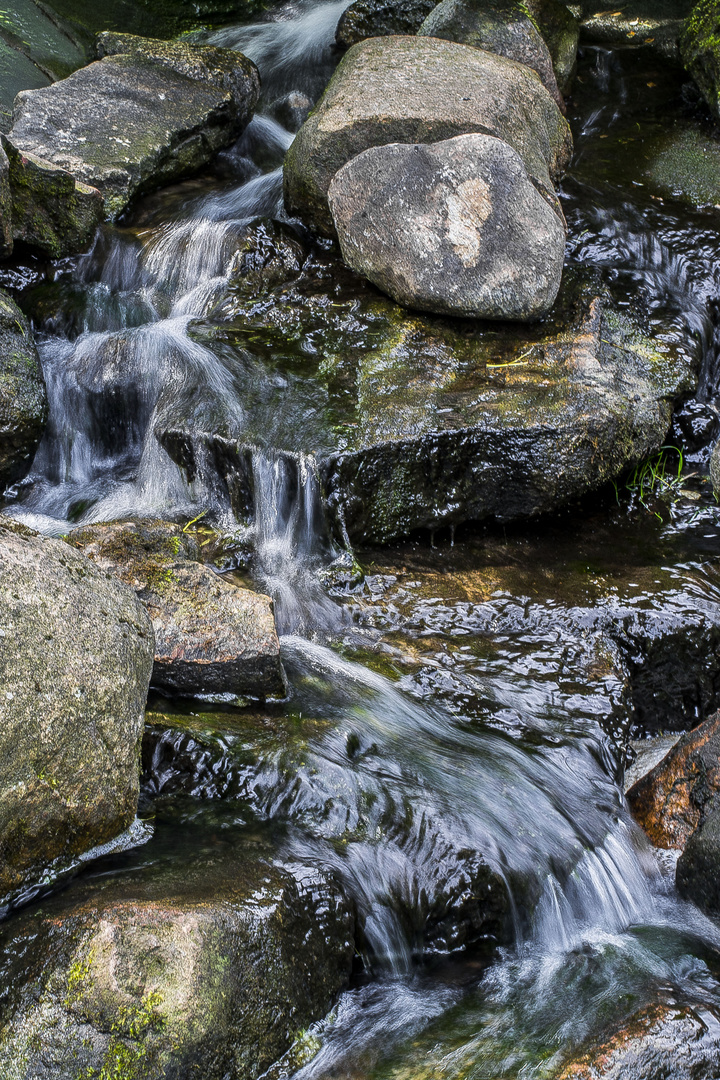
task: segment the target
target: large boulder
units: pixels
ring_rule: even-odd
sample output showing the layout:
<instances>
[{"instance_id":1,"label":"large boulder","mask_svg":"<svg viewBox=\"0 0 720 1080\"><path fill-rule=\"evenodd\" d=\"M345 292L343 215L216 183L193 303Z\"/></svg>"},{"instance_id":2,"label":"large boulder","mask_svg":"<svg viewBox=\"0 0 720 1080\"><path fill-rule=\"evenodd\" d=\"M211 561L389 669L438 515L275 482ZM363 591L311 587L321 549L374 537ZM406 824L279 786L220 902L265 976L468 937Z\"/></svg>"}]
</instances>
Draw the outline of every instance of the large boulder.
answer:
<instances>
[{"instance_id":1,"label":"large boulder","mask_svg":"<svg viewBox=\"0 0 720 1080\"><path fill-rule=\"evenodd\" d=\"M101 35L100 52L112 53L47 88L23 92L17 96L10 139L21 152L32 154L70 172L79 181L102 191L106 216L115 220L137 195L194 172L207 163L218 150L234 141L249 122L259 95L259 76L253 63L232 50L134 38L128 35Z\"/></svg>"},{"instance_id":2,"label":"large boulder","mask_svg":"<svg viewBox=\"0 0 720 1080\"><path fill-rule=\"evenodd\" d=\"M446 39L489 51L528 66L537 72L543 84L560 107L564 106L555 75L551 54L534 20L521 0L442 0L427 17L418 31L418 35Z\"/></svg>"},{"instance_id":3,"label":"large boulder","mask_svg":"<svg viewBox=\"0 0 720 1080\"><path fill-rule=\"evenodd\" d=\"M0 518L0 833L0 895L5 895L37 877L55 859L69 858L115 836L128 826L136 814L139 778L138 764L145 702L152 668L153 639L151 622L132 590L109 577L61 541L46 539Z\"/></svg>"},{"instance_id":4,"label":"large boulder","mask_svg":"<svg viewBox=\"0 0 720 1080\"><path fill-rule=\"evenodd\" d=\"M566 229L561 213L537 191L520 156L506 143L490 135L470 134L430 145L388 145L369 149L350 160L333 178L327 196L345 262L403 305L433 312L492 319L531 319L544 315L552 306L560 286L564 256Z\"/></svg>"},{"instance_id":5,"label":"large boulder","mask_svg":"<svg viewBox=\"0 0 720 1080\"><path fill-rule=\"evenodd\" d=\"M155 651L152 684L178 694L206 693L248 695L255 697L285 696L286 690L271 599L225 580L211 566L201 563L198 542L180 526L162 522L132 522L84 527L71 532L68 541L85 553L100 569L109 572L134 589L153 620Z\"/></svg>"},{"instance_id":6,"label":"large boulder","mask_svg":"<svg viewBox=\"0 0 720 1080\"><path fill-rule=\"evenodd\" d=\"M626 796L634 816L656 846L664 848L683 848L695 830L715 803L720 792L720 712L683 736L662 760L634 784Z\"/></svg>"},{"instance_id":7,"label":"large boulder","mask_svg":"<svg viewBox=\"0 0 720 1080\"><path fill-rule=\"evenodd\" d=\"M9 162L10 217L12 238L38 248L53 258L61 258L80 251L89 246L103 217L103 201L99 191L78 181L67 171L33 155L19 151L7 137L0 135L0 145Z\"/></svg>"},{"instance_id":8,"label":"large boulder","mask_svg":"<svg viewBox=\"0 0 720 1080\"><path fill-rule=\"evenodd\" d=\"M680 40L680 50L683 64L698 85L714 116L720 120L720 2L716 0L699 0L686 22Z\"/></svg>"},{"instance_id":9,"label":"large boulder","mask_svg":"<svg viewBox=\"0 0 720 1080\"><path fill-rule=\"evenodd\" d=\"M569 94L577 66L577 56L579 37L579 25L577 19L562 0L525 0L525 6L538 28L550 52L559 89L564 94Z\"/></svg>"},{"instance_id":10,"label":"large boulder","mask_svg":"<svg viewBox=\"0 0 720 1080\"><path fill-rule=\"evenodd\" d=\"M42 434L47 415L47 397L38 354L27 319L7 293L0 289L0 489L24 476L30 465Z\"/></svg>"},{"instance_id":11,"label":"large boulder","mask_svg":"<svg viewBox=\"0 0 720 1080\"><path fill-rule=\"evenodd\" d=\"M283 862L261 835L230 843L227 830L208 844L166 827L161 838L111 872L77 881L62 895L14 918L0 938L0 966L9 975L2 988L3 1022L0 1031L0 1078L10 1080L18 1076L76 1080L81 1076L153 1080L197 1075L205 1080L245 1080L259 1075L286 1051L300 1031L325 1014L348 981L354 949L352 917L333 880L318 870ZM181 864L173 855L179 848L187 857Z\"/></svg>"},{"instance_id":12,"label":"large boulder","mask_svg":"<svg viewBox=\"0 0 720 1080\"><path fill-rule=\"evenodd\" d=\"M416 33L435 5L434 0L355 0L345 10L339 20L336 30L336 44L346 48L368 38L389 35L407 35Z\"/></svg>"},{"instance_id":13,"label":"large boulder","mask_svg":"<svg viewBox=\"0 0 720 1080\"><path fill-rule=\"evenodd\" d=\"M572 153L572 139L566 121L534 72L503 57L468 46L433 38L393 36L370 39L353 46L343 57L320 102L291 145L284 166L285 205L321 234L335 235L326 195L333 177L346 162L371 147L397 143L434 143L473 132L493 135L509 144L520 156L532 181L553 205L557 201L552 183L562 175Z\"/></svg>"}]
</instances>

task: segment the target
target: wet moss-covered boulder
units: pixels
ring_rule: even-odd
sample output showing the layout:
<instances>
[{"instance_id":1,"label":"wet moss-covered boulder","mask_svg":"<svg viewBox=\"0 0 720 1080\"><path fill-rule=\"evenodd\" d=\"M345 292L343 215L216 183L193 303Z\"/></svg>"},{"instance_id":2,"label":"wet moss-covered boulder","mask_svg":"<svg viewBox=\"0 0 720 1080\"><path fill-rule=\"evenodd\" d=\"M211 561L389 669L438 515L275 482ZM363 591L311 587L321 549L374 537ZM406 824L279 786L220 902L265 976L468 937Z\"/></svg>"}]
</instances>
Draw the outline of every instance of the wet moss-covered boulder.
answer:
<instances>
[{"instance_id":1,"label":"wet moss-covered boulder","mask_svg":"<svg viewBox=\"0 0 720 1080\"><path fill-rule=\"evenodd\" d=\"M715 117L720 119L720 3L716 0L700 0L693 9L685 25L680 41L680 48L683 64L697 84Z\"/></svg>"},{"instance_id":2,"label":"wet moss-covered boulder","mask_svg":"<svg viewBox=\"0 0 720 1080\"><path fill-rule=\"evenodd\" d=\"M611 45L628 45L647 48L667 59L678 61L680 57L678 45L680 36L693 5L693 0L630 0L626 3L614 6L601 3L596 0L581 0L575 7L578 11L581 41Z\"/></svg>"},{"instance_id":3,"label":"wet moss-covered boulder","mask_svg":"<svg viewBox=\"0 0 720 1080\"><path fill-rule=\"evenodd\" d=\"M327 199L328 188L336 172L352 158L371 147L397 143L433 143L471 132L490 134L509 144L521 157L532 180L552 205L556 199L553 184L563 173L572 154L572 140L567 123L535 73L523 65L470 46L428 37L393 36L369 39L353 46L344 56L318 105L295 139L284 162L285 205L321 234L334 235Z\"/></svg>"},{"instance_id":4,"label":"wet moss-covered boulder","mask_svg":"<svg viewBox=\"0 0 720 1080\"><path fill-rule=\"evenodd\" d=\"M250 120L259 94L259 77L254 64L235 51L206 46L202 47L115 35L105 35L99 47L110 54L47 88L23 92L17 96L10 138L19 151L42 158L72 174L76 180L101 190L107 218L116 219L136 196L200 169L218 150L234 141Z\"/></svg>"},{"instance_id":5,"label":"wet moss-covered boulder","mask_svg":"<svg viewBox=\"0 0 720 1080\"><path fill-rule=\"evenodd\" d=\"M38 354L28 322L18 307L6 292L0 290L0 489L24 476L29 468L43 431L47 415L47 396Z\"/></svg>"},{"instance_id":6,"label":"wet moss-covered boulder","mask_svg":"<svg viewBox=\"0 0 720 1080\"><path fill-rule=\"evenodd\" d=\"M560 93L569 94L577 65L577 54L579 38L579 24L574 15L562 0L525 0L525 7L534 21L550 51Z\"/></svg>"},{"instance_id":7,"label":"wet moss-covered boulder","mask_svg":"<svg viewBox=\"0 0 720 1080\"><path fill-rule=\"evenodd\" d=\"M173 38L182 33L228 23L244 21L263 10L267 0L113 0L113 4L102 7L93 0L48 0L47 6L84 41L91 42L96 33L107 30L160 38Z\"/></svg>"},{"instance_id":8,"label":"wet moss-covered boulder","mask_svg":"<svg viewBox=\"0 0 720 1080\"><path fill-rule=\"evenodd\" d=\"M245 843L229 844L226 834L184 848L187 859L180 867L167 850L182 844L183 833L176 829L159 853L156 841L120 872L75 882L64 894L12 920L0 937L0 969L3 979L0 1007L0 1076L3 1080L30 1077L76 1080L80 1077L116 1077L123 1080L156 1080L197 1075L205 1080L242 1080L259 1075L286 1051L298 1033L326 1013L349 977L354 948L352 917L331 877L321 872L275 859L272 845L251 832Z\"/></svg>"},{"instance_id":9,"label":"wet moss-covered boulder","mask_svg":"<svg viewBox=\"0 0 720 1080\"><path fill-rule=\"evenodd\" d=\"M38 878L53 860L67 859L121 833L136 814L139 776L138 764L144 707L152 667L153 637L149 618L132 591L92 565L89 560L60 541L45 539L0 517L0 897Z\"/></svg>"},{"instance_id":10,"label":"wet moss-covered boulder","mask_svg":"<svg viewBox=\"0 0 720 1080\"><path fill-rule=\"evenodd\" d=\"M435 5L434 0L355 0L345 10L339 20L336 31L336 44L346 48L368 38L389 35L407 35L416 33Z\"/></svg>"},{"instance_id":11,"label":"wet moss-covered boulder","mask_svg":"<svg viewBox=\"0 0 720 1080\"><path fill-rule=\"evenodd\" d=\"M271 599L222 578L211 566L201 563L198 542L179 525L152 521L89 526L72 531L68 539L101 569L110 573L134 589L152 619L155 643L152 683L168 691L185 694L206 693L249 695L255 697L284 696L286 690Z\"/></svg>"},{"instance_id":12,"label":"wet moss-covered boulder","mask_svg":"<svg viewBox=\"0 0 720 1080\"><path fill-rule=\"evenodd\" d=\"M81 251L89 246L103 217L103 201L99 191L77 180L67 171L33 155L19 151L7 137L0 135L0 143L9 161L10 210L13 240L23 242L42 251L53 258L61 258Z\"/></svg>"},{"instance_id":13,"label":"wet moss-covered boulder","mask_svg":"<svg viewBox=\"0 0 720 1080\"><path fill-rule=\"evenodd\" d=\"M451 40L489 51L528 66L537 72L543 84L559 106L563 107L563 100L558 88L551 55L535 21L521 0L442 0L427 17L418 31L418 35Z\"/></svg>"}]
</instances>

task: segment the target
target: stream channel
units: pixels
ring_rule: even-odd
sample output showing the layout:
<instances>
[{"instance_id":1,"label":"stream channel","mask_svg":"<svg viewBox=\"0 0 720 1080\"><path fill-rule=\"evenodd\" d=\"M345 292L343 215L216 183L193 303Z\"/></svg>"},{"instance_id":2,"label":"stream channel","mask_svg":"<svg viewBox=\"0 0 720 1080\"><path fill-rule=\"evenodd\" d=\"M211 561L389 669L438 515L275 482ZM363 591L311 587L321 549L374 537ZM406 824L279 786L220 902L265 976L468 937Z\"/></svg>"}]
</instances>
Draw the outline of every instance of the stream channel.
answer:
<instances>
[{"instance_id":1,"label":"stream channel","mask_svg":"<svg viewBox=\"0 0 720 1080\"><path fill-rule=\"evenodd\" d=\"M150 698L144 757L141 845L97 858L80 875L98 881L130 867L149 875L180 870L204 850L223 847L240 859L261 833L283 859L332 869L356 907L360 929L355 979L334 1008L268 1075L279 1078L553 1077L573 1049L648 1003L677 1002L720 1017L720 928L675 893L673 856L653 851L628 814L621 787L629 739L691 727L720 704L720 512L706 479L710 444L717 434L720 367L716 307L720 292L720 211L690 162L699 139L717 173L720 146L681 72L638 50L585 46L568 112L575 140L575 158L561 190L569 231L565 276L591 271L662 339L701 360L700 389L677 413L672 439L683 451L681 480L646 492L630 479L549 520L511 527L468 525L353 554L326 529L312 457L342 413L343 382L332 385L322 359L332 351L362 351L375 329L362 304L369 288L342 268L329 244L311 240L283 214L281 162L293 136L263 109L282 93L296 89L316 100L332 72L339 2L280 6L258 25L225 28L209 40L244 51L258 64L264 83L260 111L236 147L221 153L216 172L149 197L122 227L104 229L89 255L46 269L16 264L3 275L35 322L50 404L50 421L29 478L7 495L5 511L48 534L63 535L74 525L131 517L197 518L226 534L224 571L273 595L290 691L287 700L267 704ZM224 485L201 472L190 482L155 436L179 422L229 431L252 444L253 514L236 521ZM302 283L281 301L239 299L230 288L233 257L249 227L264 229L268 243L306 246ZM511 897L479 925L468 898L484 873ZM666 452L673 477L680 455Z\"/></svg>"}]
</instances>

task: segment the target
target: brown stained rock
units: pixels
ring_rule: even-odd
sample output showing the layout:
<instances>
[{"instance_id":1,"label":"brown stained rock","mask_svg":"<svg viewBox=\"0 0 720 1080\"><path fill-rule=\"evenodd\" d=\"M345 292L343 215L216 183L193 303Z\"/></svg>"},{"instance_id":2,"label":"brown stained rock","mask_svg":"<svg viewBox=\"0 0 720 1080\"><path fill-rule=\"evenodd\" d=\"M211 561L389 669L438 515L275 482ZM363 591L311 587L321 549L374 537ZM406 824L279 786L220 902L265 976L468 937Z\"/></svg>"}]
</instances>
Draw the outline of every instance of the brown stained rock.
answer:
<instances>
[{"instance_id":1,"label":"brown stained rock","mask_svg":"<svg viewBox=\"0 0 720 1080\"><path fill-rule=\"evenodd\" d=\"M655 1004L636 1014L564 1067L555 1080L716 1080L720 1072L720 1018L708 1009L662 1004Z\"/></svg>"},{"instance_id":2,"label":"brown stained rock","mask_svg":"<svg viewBox=\"0 0 720 1080\"><path fill-rule=\"evenodd\" d=\"M196 560L200 552L197 542L177 525L161 522L132 522L84 527L71 533L69 542L82 550L93 562L135 589L151 618L155 634L155 655L152 684L179 694L228 693L258 697L285 695L285 685L271 601L268 597L230 583L208 566Z\"/></svg>"},{"instance_id":3,"label":"brown stained rock","mask_svg":"<svg viewBox=\"0 0 720 1080\"><path fill-rule=\"evenodd\" d=\"M634 784L626 795L633 815L655 845L662 848L683 848L696 828L700 825L720 789L720 712L683 736L659 764Z\"/></svg>"}]
</instances>

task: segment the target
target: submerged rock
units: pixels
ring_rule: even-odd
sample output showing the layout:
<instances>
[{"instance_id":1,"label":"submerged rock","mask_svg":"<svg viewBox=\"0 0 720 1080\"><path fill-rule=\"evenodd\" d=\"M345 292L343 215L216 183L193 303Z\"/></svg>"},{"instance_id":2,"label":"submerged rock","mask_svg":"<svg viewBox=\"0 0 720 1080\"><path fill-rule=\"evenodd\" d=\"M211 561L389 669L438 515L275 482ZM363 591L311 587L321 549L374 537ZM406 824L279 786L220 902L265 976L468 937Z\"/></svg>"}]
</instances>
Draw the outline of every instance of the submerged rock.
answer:
<instances>
[{"instance_id":1,"label":"submerged rock","mask_svg":"<svg viewBox=\"0 0 720 1080\"><path fill-rule=\"evenodd\" d=\"M270 598L233 584L197 560L200 553L197 543L178 525L161 522L130 522L86 527L72 531L69 540L100 568L109 572L134 589L152 619L155 638L155 653L152 680L154 685L180 694L225 693L258 697L284 696L286 689Z\"/></svg>"},{"instance_id":2,"label":"submerged rock","mask_svg":"<svg viewBox=\"0 0 720 1080\"><path fill-rule=\"evenodd\" d=\"M680 41L680 50L683 63L686 69L696 82L716 119L720 119L720 3L716 0L701 0L693 8L685 25Z\"/></svg>"},{"instance_id":3,"label":"submerged rock","mask_svg":"<svg viewBox=\"0 0 720 1080\"><path fill-rule=\"evenodd\" d=\"M47 416L47 397L38 354L29 325L25 317L7 293L0 289L0 490L24 476L28 470L41 437Z\"/></svg>"},{"instance_id":4,"label":"submerged rock","mask_svg":"<svg viewBox=\"0 0 720 1080\"><path fill-rule=\"evenodd\" d=\"M15 241L21 241L39 249L53 258L61 258L81 251L89 246L103 217L103 199L98 189L77 181L69 172L31 154L19 151L8 138L0 135L0 143L8 158L12 236Z\"/></svg>"},{"instance_id":5,"label":"submerged rock","mask_svg":"<svg viewBox=\"0 0 720 1080\"><path fill-rule=\"evenodd\" d=\"M651 1005L628 1019L613 1032L566 1065L557 1076L557 1080L646 1080L670 1077L674 1080L716 1080L720 1066L720 1017L706 1006L691 1007L672 1004Z\"/></svg>"},{"instance_id":6,"label":"submerged rock","mask_svg":"<svg viewBox=\"0 0 720 1080\"><path fill-rule=\"evenodd\" d=\"M419 35L450 40L492 52L527 66L536 71L545 87L560 107L564 106L555 75L551 54L530 12L520 0L443 0L432 11L418 31Z\"/></svg>"},{"instance_id":7,"label":"submerged rock","mask_svg":"<svg viewBox=\"0 0 720 1080\"><path fill-rule=\"evenodd\" d=\"M326 194L334 176L347 161L371 147L397 143L434 143L473 132L492 135L509 144L521 157L532 181L552 205L557 201L552 182L561 176L571 157L572 141L568 125L535 74L522 65L472 47L432 38L392 36L363 41L349 49L335 72L322 99L296 137L284 162L285 205L321 234L334 235Z\"/></svg>"},{"instance_id":8,"label":"submerged rock","mask_svg":"<svg viewBox=\"0 0 720 1080\"><path fill-rule=\"evenodd\" d=\"M683 736L662 760L634 784L627 794L627 799L634 816L656 846L664 848L682 848L716 802L720 787L720 712Z\"/></svg>"},{"instance_id":9,"label":"submerged rock","mask_svg":"<svg viewBox=\"0 0 720 1080\"><path fill-rule=\"evenodd\" d=\"M3 975L3 1020L0 1036L0 1074L5 1080L18 1075L77 1080L80 1075L152 1079L197 1075L206 1080L241 1080L259 1075L287 1049L301 1029L323 1016L348 981L354 948L352 917L333 880L320 871L276 860L268 842L250 833L244 843L229 844L226 831L211 844L198 838L180 867L168 851L183 839L176 829L160 854L151 840L152 855L143 867L142 851L129 868L75 882L64 894L14 919L0 938L0 971Z\"/></svg>"},{"instance_id":10,"label":"submerged rock","mask_svg":"<svg viewBox=\"0 0 720 1080\"><path fill-rule=\"evenodd\" d=\"M327 196L345 262L403 305L433 312L493 319L533 319L548 312L560 288L566 233L563 217L536 189L520 156L501 139L472 133L428 146L394 144L372 148L351 159L333 178Z\"/></svg>"},{"instance_id":11,"label":"submerged rock","mask_svg":"<svg viewBox=\"0 0 720 1080\"><path fill-rule=\"evenodd\" d=\"M108 218L116 219L137 195L199 170L216 152L236 139L250 120L259 94L259 77L253 63L235 51L134 38L127 35L101 35L100 48L113 53L49 87L18 94L10 138L21 152L35 155L70 172L80 182L100 189Z\"/></svg>"},{"instance_id":12,"label":"submerged rock","mask_svg":"<svg viewBox=\"0 0 720 1080\"><path fill-rule=\"evenodd\" d=\"M0 518L0 870L0 895L6 894L35 879L52 860L70 857L116 836L134 819L138 797L138 761L144 709L152 664L153 638L149 618L130 589L106 575L61 541L46 539Z\"/></svg>"},{"instance_id":13,"label":"submerged rock","mask_svg":"<svg viewBox=\"0 0 720 1080\"><path fill-rule=\"evenodd\" d=\"M417 32L424 20L436 5L433 0L375 0L355 0L344 11L338 22L335 39L337 44L343 47L348 47L368 38L390 35L409 35Z\"/></svg>"}]
</instances>

